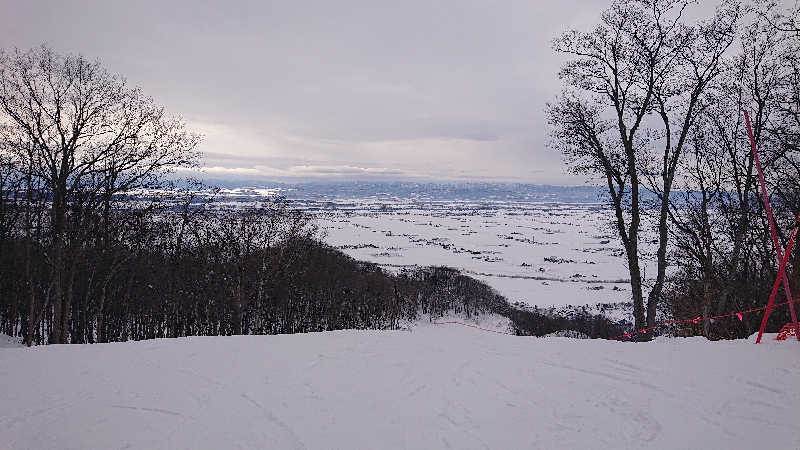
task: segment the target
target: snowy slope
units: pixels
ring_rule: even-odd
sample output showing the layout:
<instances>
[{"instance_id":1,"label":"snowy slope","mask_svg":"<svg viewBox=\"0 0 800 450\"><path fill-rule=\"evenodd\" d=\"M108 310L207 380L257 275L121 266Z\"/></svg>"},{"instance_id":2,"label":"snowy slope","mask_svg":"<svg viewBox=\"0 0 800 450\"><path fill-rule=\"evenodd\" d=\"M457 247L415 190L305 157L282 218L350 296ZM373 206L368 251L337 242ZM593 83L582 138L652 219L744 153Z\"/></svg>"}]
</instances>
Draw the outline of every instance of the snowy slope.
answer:
<instances>
[{"instance_id":1,"label":"snowy slope","mask_svg":"<svg viewBox=\"0 0 800 450\"><path fill-rule=\"evenodd\" d=\"M19 449L205 448L356 449L372 448L617 449L707 449L800 448L796 405L800 404L800 345L792 341L755 346L747 341L710 343L699 339L674 339L642 344L557 338L545 339L505 336L454 325L421 327L412 332L351 331L279 336L203 337L110 344L0 349L0 448Z\"/></svg>"},{"instance_id":2,"label":"snowy slope","mask_svg":"<svg viewBox=\"0 0 800 450\"><path fill-rule=\"evenodd\" d=\"M9 336L5 334L0 333L0 349L5 348L14 348L23 347L22 340L19 338Z\"/></svg>"},{"instance_id":3,"label":"snowy slope","mask_svg":"<svg viewBox=\"0 0 800 450\"><path fill-rule=\"evenodd\" d=\"M451 311L442 316L432 317L427 314L421 314L415 321L400 321L399 328L403 330L412 331L427 327L436 327L440 324L451 322L456 322L472 326L502 333L509 333L513 334L513 323L509 318L496 314L486 313L472 316L468 319L462 314L457 314Z\"/></svg>"}]
</instances>

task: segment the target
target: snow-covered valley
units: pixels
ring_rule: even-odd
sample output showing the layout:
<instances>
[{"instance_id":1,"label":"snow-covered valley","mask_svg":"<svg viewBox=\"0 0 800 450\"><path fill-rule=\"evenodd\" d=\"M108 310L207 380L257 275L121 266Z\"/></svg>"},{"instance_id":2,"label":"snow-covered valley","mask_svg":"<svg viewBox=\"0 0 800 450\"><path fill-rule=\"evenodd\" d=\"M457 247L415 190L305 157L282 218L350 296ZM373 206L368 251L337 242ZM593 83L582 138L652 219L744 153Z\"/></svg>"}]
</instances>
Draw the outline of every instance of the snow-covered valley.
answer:
<instances>
[{"instance_id":1,"label":"snow-covered valley","mask_svg":"<svg viewBox=\"0 0 800 450\"><path fill-rule=\"evenodd\" d=\"M351 185L303 185L297 189L265 189L243 188L222 190L217 207L240 207L255 204L276 194L286 195L292 206L315 216L326 235L325 241L357 259L376 263L393 272L403 267L439 265L455 268L488 284L512 302L541 307L606 304L630 301L629 277L623 252L608 212L598 200L596 191L583 188L563 188L527 185L497 192L503 185L436 186L443 191L419 193L403 185L367 184L357 190ZM645 265L644 275L656 272L651 260L652 246L648 241L651 231L645 216L642 249Z\"/></svg>"}]
</instances>

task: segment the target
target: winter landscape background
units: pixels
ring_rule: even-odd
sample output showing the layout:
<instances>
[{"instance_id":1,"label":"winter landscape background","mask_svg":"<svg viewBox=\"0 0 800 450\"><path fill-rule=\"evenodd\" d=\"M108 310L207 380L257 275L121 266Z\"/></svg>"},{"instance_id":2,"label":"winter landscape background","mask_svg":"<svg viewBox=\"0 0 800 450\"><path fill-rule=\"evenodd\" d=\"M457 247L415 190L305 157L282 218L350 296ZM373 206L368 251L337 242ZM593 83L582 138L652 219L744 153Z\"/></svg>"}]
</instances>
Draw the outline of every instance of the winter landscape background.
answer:
<instances>
[{"instance_id":1,"label":"winter landscape background","mask_svg":"<svg viewBox=\"0 0 800 450\"><path fill-rule=\"evenodd\" d=\"M800 403L799 245L800 213L800 0L588 0L475 2L383 1L203 1L0 0L0 449L96 449L800 449L797 407Z\"/></svg>"}]
</instances>

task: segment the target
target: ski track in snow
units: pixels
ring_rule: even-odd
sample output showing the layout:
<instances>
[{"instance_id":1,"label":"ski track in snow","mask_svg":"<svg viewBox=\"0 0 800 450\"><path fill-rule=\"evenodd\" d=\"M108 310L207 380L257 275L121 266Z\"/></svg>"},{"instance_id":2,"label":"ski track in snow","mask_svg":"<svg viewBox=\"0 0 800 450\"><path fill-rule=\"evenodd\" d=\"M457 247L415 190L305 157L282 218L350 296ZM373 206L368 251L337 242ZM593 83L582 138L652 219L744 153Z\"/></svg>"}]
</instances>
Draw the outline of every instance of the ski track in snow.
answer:
<instances>
[{"instance_id":1,"label":"ski track in snow","mask_svg":"<svg viewBox=\"0 0 800 450\"><path fill-rule=\"evenodd\" d=\"M581 449L800 448L795 406L800 403L800 344L774 341L774 335L758 347L750 341L708 342L700 338L664 339L644 344L559 338L542 339L496 335L467 327L419 326L411 332L351 331L273 336L196 337L123 343L0 349L0 449L177 449L184 448L367 449L446 448L469 449Z\"/></svg>"}]
</instances>

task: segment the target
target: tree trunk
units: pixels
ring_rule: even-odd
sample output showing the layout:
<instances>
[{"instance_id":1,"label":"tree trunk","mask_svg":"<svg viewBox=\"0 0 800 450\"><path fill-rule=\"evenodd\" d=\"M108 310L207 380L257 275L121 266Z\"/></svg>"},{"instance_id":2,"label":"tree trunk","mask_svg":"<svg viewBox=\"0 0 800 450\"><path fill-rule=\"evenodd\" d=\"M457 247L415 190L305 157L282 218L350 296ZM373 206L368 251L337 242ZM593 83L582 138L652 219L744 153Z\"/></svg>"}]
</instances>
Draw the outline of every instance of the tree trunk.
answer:
<instances>
[{"instance_id":1,"label":"tree trunk","mask_svg":"<svg viewBox=\"0 0 800 450\"><path fill-rule=\"evenodd\" d=\"M631 278L630 282L632 291L632 297L634 313L634 325L637 332L646 327L646 320L644 306L644 298L642 286L642 281L638 257L634 249L628 252L629 272ZM645 338L641 333L636 337L639 339Z\"/></svg>"},{"instance_id":2,"label":"tree trunk","mask_svg":"<svg viewBox=\"0 0 800 450\"><path fill-rule=\"evenodd\" d=\"M708 317L711 315L711 311L713 298L712 286L712 282L710 274L706 273L704 277L703 288L703 296L702 317ZM711 320L703 320L703 335L708 338L710 338L710 330Z\"/></svg>"}]
</instances>

